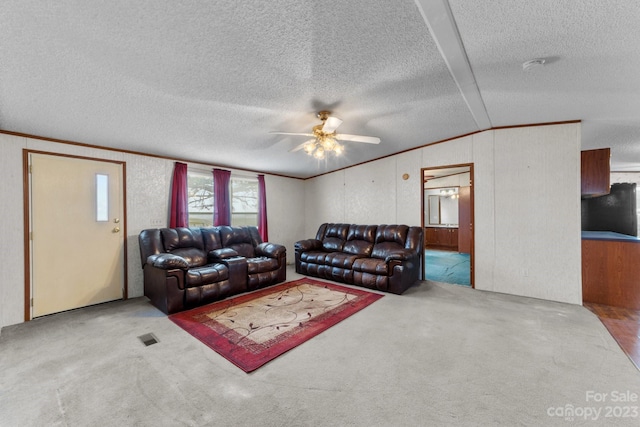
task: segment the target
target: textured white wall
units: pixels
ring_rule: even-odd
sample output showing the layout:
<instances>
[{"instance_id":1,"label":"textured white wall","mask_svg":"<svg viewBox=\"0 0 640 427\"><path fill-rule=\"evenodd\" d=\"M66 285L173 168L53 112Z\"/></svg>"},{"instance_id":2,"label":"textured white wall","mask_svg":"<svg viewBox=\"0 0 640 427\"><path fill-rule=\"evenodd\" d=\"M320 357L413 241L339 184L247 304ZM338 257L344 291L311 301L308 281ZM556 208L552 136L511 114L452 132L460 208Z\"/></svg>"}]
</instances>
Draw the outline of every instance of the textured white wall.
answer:
<instances>
[{"instance_id":1,"label":"textured white wall","mask_svg":"<svg viewBox=\"0 0 640 427\"><path fill-rule=\"evenodd\" d=\"M22 137L0 134L0 167L2 179L0 179L0 209L2 233L2 241L0 245L0 256L4 263L1 274L0 287L0 326L22 322L24 318L24 274L23 253L24 249L23 238L23 189L22 166L22 149L26 147L26 139Z\"/></svg>"},{"instance_id":2,"label":"textured white wall","mask_svg":"<svg viewBox=\"0 0 640 427\"><path fill-rule=\"evenodd\" d=\"M127 249L128 271L128 294L131 298L143 295L143 276L139 251L138 236L142 229L163 227L168 225L169 198L170 186L173 170L174 162L164 159L129 154L125 154L127 191Z\"/></svg>"},{"instance_id":3,"label":"textured white wall","mask_svg":"<svg viewBox=\"0 0 640 427\"><path fill-rule=\"evenodd\" d=\"M304 189L304 181L274 176L265 175L265 183L267 195L267 205L269 240L273 242L285 245L287 250L287 263L294 264L294 244L305 235L305 230L304 226L305 220L303 213L305 200Z\"/></svg>"},{"instance_id":4,"label":"textured white wall","mask_svg":"<svg viewBox=\"0 0 640 427\"><path fill-rule=\"evenodd\" d=\"M421 224L421 197L420 168L468 163L474 163L475 233L475 285L479 289L580 304L581 296L579 170L580 124L567 124L489 131L426 147L304 181L266 175L270 240L287 245L288 261L292 262L294 241L313 236L322 222ZM142 280L136 234L142 229L166 224L170 181L174 161L0 134L0 165L2 172L0 183L4 237L0 252L4 259L13 259L15 268L5 268L0 283L0 326L22 322L24 302L22 188L22 148L126 161L127 180L128 276L130 297L142 296ZM401 179L404 173L411 175L408 180Z\"/></svg>"},{"instance_id":5,"label":"textured white wall","mask_svg":"<svg viewBox=\"0 0 640 427\"><path fill-rule=\"evenodd\" d=\"M582 303L581 280L580 146L579 124L517 128L494 131L494 146L495 178L494 182L495 254L493 284L481 284L484 289L491 287L494 291L579 304Z\"/></svg>"},{"instance_id":6,"label":"textured white wall","mask_svg":"<svg viewBox=\"0 0 640 427\"><path fill-rule=\"evenodd\" d=\"M305 195L305 204L304 208L305 216L305 238L315 237L319 225L325 222L330 223L340 223L347 222L345 211L345 171L343 170L304 181Z\"/></svg>"},{"instance_id":7,"label":"textured white wall","mask_svg":"<svg viewBox=\"0 0 640 427\"><path fill-rule=\"evenodd\" d=\"M420 225L421 182L420 177L421 159L419 150L401 154L321 176L305 181L305 237L314 237L319 225L326 222L364 224L397 224ZM410 176L405 181L401 175L406 174Z\"/></svg>"},{"instance_id":8,"label":"textured white wall","mask_svg":"<svg viewBox=\"0 0 640 427\"><path fill-rule=\"evenodd\" d=\"M305 181L307 222L305 226L307 238L313 236L321 222L343 222L365 224L396 223L419 225L421 220L420 194L422 190L419 181L420 168L474 163L475 239L475 286L479 289L572 303L581 304L581 280L579 166L580 124L559 125L527 127L489 131L433 145L309 180ZM418 179L412 185L401 178L404 172Z\"/></svg>"},{"instance_id":9,"label":"textured white wall","mask_svg":"<svg viewBox=\"0 0 640 427\"><path fill-rule=\"evenodd\" d=\"M421 173L422 161L422 153L418 149L413 151L402 153L392 158L396 160L396 171L395 176L397 196L396 213L395 220L391 223L421 226L421 205L422 201L421 197L422 185ZM405 181L402 177L404 173L409 174L409 178Z\"/></svg>"},{"instance_id":10,"label":"textured white wall","mask_svg":"<svg viewBox=\"0 0 640 427\"><path fill-rule=\"evenodd\" d=\"M153 157L52 142L31 138L0 134L0 164L2 176L0 183L0 198L3 202L0 210L3 220L3 240L0 252L3 259L11 259L13 268L5 268L0 283L0 327L22 322L24 318L24 282L23 227L22 152L24 148L48 152L122 161L126 162L126 170L128 293L130 298L143 296L143 279L139 253L138 234L143 229L167 226L170 184L175 161ZM265 175L270 240L287 245L287 260L293 262L293 245L304 233L304 217L299 214L305 201L303 180Z\"/></svg>"},{"instance_id":11,"label":"textured white wall","mask_svg":"<svg viewBox=\"0 0 640 427\"><path fill-rule=\"evenodd\" d=\"M364 164L358 167L349 168L344 171L345 179L345 216L346 222L358 224L394 224L396 219L396 198L397 194L395 177L396 173L396 160L391 157Z\"/></svg>"}]
</instances>

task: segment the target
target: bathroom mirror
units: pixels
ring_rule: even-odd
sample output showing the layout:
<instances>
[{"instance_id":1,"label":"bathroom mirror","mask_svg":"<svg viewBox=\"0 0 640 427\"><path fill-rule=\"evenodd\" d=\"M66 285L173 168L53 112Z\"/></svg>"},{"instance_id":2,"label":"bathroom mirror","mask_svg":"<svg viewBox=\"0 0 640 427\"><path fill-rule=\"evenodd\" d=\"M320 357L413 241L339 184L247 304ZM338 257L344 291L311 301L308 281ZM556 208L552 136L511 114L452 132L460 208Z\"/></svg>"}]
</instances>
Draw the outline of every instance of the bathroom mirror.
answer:
<instances>
[{"instance_id":1,"label":"bathroom mirror","mask_svg":"<svg viewBox=\"0 0 640 427\"><path fill-rule=\"evenodd\" d=\"M457 226L459 222L458 197L458 187L449 187L445 188L441 188L425 190L426 200L428 200L428 225L438 225Z\"/></svg>"}]
</instances>

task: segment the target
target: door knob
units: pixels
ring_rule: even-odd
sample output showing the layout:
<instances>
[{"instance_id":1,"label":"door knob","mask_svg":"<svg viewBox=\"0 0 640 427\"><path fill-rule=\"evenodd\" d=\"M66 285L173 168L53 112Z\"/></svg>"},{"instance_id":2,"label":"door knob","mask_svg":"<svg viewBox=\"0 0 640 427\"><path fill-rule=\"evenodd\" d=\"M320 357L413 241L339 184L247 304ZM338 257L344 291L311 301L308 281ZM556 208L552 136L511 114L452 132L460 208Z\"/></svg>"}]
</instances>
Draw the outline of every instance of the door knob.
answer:
<instances>
[{"instance_id":1,"label":"door knob","mask_svg":"<svg viewBox=\"0 0 640 427\"><path fill-rule=\"evenodd\" d=\"M115 233L118 233L120 230L120 228L118 227L114 227L112 231Z\"/></svg>"}]
</instances>

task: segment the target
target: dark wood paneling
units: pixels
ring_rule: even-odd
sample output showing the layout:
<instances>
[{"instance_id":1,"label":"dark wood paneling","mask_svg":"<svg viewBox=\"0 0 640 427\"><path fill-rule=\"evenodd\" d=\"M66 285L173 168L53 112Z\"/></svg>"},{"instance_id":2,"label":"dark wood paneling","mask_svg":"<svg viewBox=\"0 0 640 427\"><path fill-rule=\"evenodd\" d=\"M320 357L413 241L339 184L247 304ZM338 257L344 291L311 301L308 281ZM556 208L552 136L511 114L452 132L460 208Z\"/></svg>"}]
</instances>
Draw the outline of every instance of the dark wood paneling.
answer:
<instances>
[{"instance_id":1,"label":"dark wood paneling","mask_svg":"<svg viewBox=\"0 0 640 427\"><path fill-rule=\"evenodd\" d=\"M458 228L440 227L425 227L425 246L429 247L446 249L449 250L458 250Z\"/></svg>"},{"instance_id":2,"label":"dark wood paneling","mask_svg":"<svg viewBox=\"0 0 640 427\"><path fill-rule=\"evenodd\" d=\"M640 243L598 240L586 240L582 241L582 277L583 301L587 302L631 309L640 310Z\"/></svg>"},{"instance_id":3,"label":"dark wood paneling","mask_svg":"<svg viewBox=\"0 0 640 427\"><path fill-rule=\"evenodd\" d=\"M458 251L462 253L471 253L471 237L472 239L471 230L471 187L459 187L459 222L458 245Z\"/></svg>"},{"instance_id":4,"label":"dark wood paneling","mask_svg":"<svg viewBox=\"0 0 640 427\"><path fill-rule=\"evenodd\" d=\"M581 193L583 197L590 197L608 194L610 190L610 148L581 151Z\"/></svg>"}]
</instances>

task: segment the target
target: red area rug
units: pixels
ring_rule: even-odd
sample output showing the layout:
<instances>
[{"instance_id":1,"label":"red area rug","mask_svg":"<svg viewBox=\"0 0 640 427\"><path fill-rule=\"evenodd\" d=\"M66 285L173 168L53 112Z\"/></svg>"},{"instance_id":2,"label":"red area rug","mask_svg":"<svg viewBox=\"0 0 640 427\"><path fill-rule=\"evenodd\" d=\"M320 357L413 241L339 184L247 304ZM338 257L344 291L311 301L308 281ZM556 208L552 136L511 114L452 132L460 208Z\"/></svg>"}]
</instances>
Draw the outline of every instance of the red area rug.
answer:
<instances>
[{"instance_id":1,"label":"red area rug","mask_svg":"<svg viewBox=\"0 0 640 427\"><path fill-rule=\"evenodd\" d=\"M246 372L251 372L282 354L308 340L369 305L384 296L363 290L349 288L335 284L306 278L285 283L168 316L171 320L212 349Z\"/></svg>"}]
</instances>

